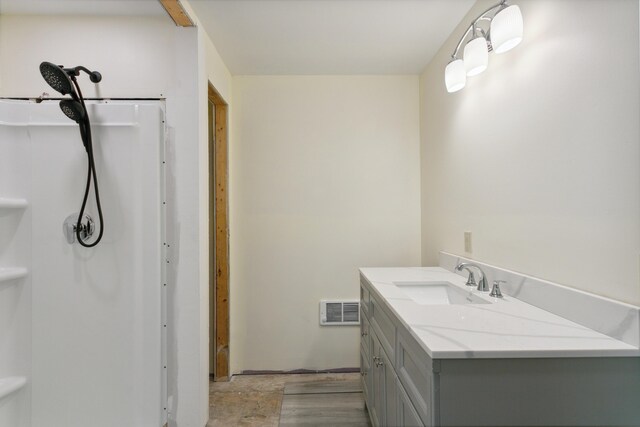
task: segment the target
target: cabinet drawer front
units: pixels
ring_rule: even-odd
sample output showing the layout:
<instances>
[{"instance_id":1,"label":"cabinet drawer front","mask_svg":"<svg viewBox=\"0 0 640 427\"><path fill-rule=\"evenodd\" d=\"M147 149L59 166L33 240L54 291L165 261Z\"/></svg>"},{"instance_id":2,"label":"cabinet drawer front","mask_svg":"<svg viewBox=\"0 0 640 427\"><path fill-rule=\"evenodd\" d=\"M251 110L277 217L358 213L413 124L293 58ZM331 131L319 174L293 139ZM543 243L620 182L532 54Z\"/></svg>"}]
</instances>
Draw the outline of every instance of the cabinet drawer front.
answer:
<instances>
[{"instance_id":1,"label":"cabinet drawer front","mask_svg":"<svg viewBox=\"0 0 640 427\"><path fill-rule=\"evenodd\" d=\"M370 301L370 323L375 329L381 344L385 351L393 358L395 354L395 346L396 330L395 325L377 298L372 295Z\"/></svg>"},{"instance_id":2,"label":"cabinet drawer front","mask_svg":"<svg viewBox=\"0 0 640 427\"><path fill-rule=\"evenodd\" d=\"M363 314L361 309L361 317L360 315L361 321L360 325L361 341L361 348L365 353L366 357L370 355L370 325L367 317Z\"/></svg>"},{"instance_id":3,"label":"cabinet drawer front","mask_svg":"<svg viewBox=\"0 0 640 427\"><path fill-rule=\"evenodd\" d=\"M398 377L423 424L428 426L432 425L433 413L432 405L433 387L433 377L431 361L426 353L422 350L408 333L402 331L398 336L398 343L396 359L397 366L396 366Z\"/></svg>"},{"instance_id":4,"label":"cabinet drawer front","mask_svg":"<svg viewBox=\"0 0 640 427\"><path fill-rule=\"evenodd\" d=\"M424 427L424 425L401 383L398 378L396 386L397 386L396 394L397 392L397 402L396 406L397 416L395 425L406 427Z\"/></svg>"},{"instance_id":5,"label":"cabinet drawer front","mask_svg":"<svg viewBox=\"0 0 640 427\"><path fill-rule=\"evenodd\" d=\"M360 288L360 306L365 315L369 316L370 294L366 284L361 279Z\"/></svg>"}]
</instances>

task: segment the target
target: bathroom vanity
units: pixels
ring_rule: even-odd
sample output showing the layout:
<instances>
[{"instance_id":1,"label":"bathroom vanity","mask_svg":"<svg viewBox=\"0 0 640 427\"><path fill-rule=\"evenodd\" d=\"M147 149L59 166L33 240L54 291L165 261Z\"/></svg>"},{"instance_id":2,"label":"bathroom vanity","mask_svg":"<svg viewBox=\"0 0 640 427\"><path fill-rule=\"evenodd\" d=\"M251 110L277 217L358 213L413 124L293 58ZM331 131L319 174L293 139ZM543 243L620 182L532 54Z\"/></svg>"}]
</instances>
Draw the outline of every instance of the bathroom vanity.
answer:
<instances>
[{"instance_id":1,"label":"bathroom vanity","mask_svg":"<svg viewBox=\"0 0 640 427\"><path fill-rule=\"evenodd\" d=\"M506 291L504 298L492 298L486 293L465 285L465 277L439 267L429 268L364 268L360 270L361 320L361 371L365 401L374 426L551 426L640 425L640 352L638 347L587 327L511 296ZM638 323L637 311L632 310L631 321ZM638 332L636 323L631 333Z\"/></svg>"}]
</instances>

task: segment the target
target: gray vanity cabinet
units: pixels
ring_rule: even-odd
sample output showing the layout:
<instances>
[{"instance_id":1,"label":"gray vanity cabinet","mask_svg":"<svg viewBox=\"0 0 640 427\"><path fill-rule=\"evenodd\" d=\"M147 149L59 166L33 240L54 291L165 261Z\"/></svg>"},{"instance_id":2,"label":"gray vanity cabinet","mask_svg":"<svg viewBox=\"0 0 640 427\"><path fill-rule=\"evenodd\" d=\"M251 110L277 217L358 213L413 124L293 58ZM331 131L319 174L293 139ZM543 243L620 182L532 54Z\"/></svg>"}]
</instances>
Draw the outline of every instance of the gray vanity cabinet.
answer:
<instances>
[{"instance_id":1,"label":"gray vanity cabinet","mask_svg":"<svg viewBox=\"0 0 640 427\"><path fill-rule=\"evenodd\" d=\"M361 371L365 401L374 426L392 427L397 426L439 426L439 417L434 409L438 407L436 403L438 384L437 374L439 362L434 363L414 339L399 323L396 317L370 289L364 280L361 284L361 357Z\"/></svg>"},{"instance_id":2,"label":"gray vanity cabinet","mask_svg":"<svg viewBox=\"0 0 640 427\"><path fill-rule=\"evenodd\" d=\"M556 426L560 425L603 426L640 426L640 357L508 358L492 359L470 358L433 360L367 282L364 278L361 282L362 312L361 360L364 395L373 426L391 427L436 426Z\"/></svg>"}]
</instances>

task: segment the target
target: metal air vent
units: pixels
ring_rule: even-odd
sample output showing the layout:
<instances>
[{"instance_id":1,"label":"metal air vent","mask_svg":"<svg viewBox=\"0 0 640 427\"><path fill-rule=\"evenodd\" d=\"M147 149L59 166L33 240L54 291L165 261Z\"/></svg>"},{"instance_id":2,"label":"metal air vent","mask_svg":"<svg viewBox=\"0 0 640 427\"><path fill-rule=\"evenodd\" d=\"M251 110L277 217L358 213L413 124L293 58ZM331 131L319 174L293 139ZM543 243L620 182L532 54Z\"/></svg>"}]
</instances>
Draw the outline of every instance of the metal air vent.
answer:
<instances>
[{"instance_id":1,"label":"metal air vent","mask_svg":"<svg viewBox=\"0 0 640 427\"><path fill-rule=\"evenodd\" d=\"M320 305L320 324L325 326L330 325L360 325L359 308L359 300L353 300L340 301L330 300L321 300Z\"/></svg>"}]
</instances>

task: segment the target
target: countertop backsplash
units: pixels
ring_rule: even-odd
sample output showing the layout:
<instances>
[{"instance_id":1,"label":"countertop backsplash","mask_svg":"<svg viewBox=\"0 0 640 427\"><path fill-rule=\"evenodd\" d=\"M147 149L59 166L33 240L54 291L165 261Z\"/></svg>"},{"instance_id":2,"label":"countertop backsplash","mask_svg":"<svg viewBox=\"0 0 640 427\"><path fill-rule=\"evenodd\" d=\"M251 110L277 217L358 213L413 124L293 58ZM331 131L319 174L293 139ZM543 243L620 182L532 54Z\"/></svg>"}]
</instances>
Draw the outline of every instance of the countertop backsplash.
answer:
<instances>
[{"instance_id":1,"label":"countertop backsplash","mask_svg":"<svg viewBox=\"0 0 640 427\"><path fill-rule=\"evenodd\" d=\"M471 262L479 265L487 275L487 283L491 287L493 280L503 280L507 283L500 284L503 294L514 297L522 301L587 327L636 347L640 347L640 307L635 306L537 278L484 263L468 258L441 251L439 257L439 266L454 273L456 265L460 262ZM455 273L466 277L466 272L462 271Z\"/></svg>"}]
</instances>

